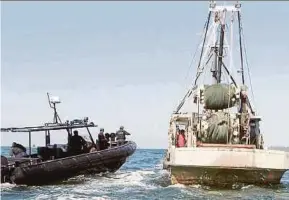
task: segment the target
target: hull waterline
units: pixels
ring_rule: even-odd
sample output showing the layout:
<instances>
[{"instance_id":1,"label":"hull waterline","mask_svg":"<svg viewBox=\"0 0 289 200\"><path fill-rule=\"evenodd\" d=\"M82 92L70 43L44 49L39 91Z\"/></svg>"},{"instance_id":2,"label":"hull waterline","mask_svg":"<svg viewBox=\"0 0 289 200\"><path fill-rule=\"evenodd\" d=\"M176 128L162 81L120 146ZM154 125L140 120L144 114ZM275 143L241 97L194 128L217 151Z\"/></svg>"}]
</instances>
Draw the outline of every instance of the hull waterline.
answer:
<instances>
[{"instance_id":1,"label":"hull waterline","mask_svg":"<svg viewBox=\"0 0 289 200\"><path fill-rule=\"evenodd\" d=\"M264 185L279 184L282 177L286 170L282 169L269 169L247 168L233 168L217 167L195 166L170 166L171 176L171 180L172 184L179 184L190 185L197 184L213 186L230 186L234 184L239 183L259 185Z\"/></svg>"},{"instance_id":2,"label":"hull waterline","mask_svg":"<svg viewBox=\"0 0 289 200\"><path fill-rule=\"evenodd\" d=\"M280 181L283 175L289 168L289 153L275 150L261 150L255 149L233 148L232 147L228 148L223 147L219 148L206 148L198 147L196 148L173 148L168 151L163 165L164 169L166 169L170 172L172 184L181 184L188 185L197 184L213 186L230 186L236 183L240 183L258 185L265 185L280 184Z\"/></svg>"}]
</instances>

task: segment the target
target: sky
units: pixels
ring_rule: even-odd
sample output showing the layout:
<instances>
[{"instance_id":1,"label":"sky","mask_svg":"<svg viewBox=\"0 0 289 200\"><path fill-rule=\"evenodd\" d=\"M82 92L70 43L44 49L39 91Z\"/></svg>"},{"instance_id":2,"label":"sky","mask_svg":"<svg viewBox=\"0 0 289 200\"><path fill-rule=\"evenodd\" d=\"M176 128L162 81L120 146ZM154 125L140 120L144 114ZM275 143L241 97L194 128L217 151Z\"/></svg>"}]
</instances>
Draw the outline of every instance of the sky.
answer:
<instances>
[{"instance_id":1,"label":"sky","mask_svg":"<svg viewBox=\"0 0 289 200\"><path fill-rule=\"evenodd\" d=\"M46 92L59 97L63 102L57 107L62 120L88 117L107 132L115 132L122 124L131 134L130 139L136 141L139 148L166 148L168 140L167 135L170 115L183 97L194 76L196 65L189 69L192 56L196 49L208 12L208 2L202 2L91 2L1 2L1 127L39 125L52 120L53 114L47 102ZM278 145L289 146L288 118L289 108L289 63L288 59L289 45L289 15L288 2L260 1L242 3L243 25L254 93L254 106L263 118L262 127L266 145ZM28 135L24 133L1 133L1 145L10 145L14 140L28 146ZM44 133L32 133L32 144L44 145ZM51 143L66 143L66 134L52 133ZM93 137L96 138L99 128L93 130Z\"/></svg>"}]
</instances>

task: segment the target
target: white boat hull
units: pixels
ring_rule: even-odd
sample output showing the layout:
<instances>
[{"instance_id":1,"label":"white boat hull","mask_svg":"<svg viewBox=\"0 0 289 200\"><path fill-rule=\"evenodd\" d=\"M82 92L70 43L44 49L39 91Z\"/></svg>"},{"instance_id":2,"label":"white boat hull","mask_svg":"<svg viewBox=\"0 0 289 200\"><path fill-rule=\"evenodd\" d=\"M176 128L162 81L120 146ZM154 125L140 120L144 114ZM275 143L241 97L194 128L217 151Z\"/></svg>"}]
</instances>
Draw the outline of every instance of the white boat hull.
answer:
<instances>
[{"instance_id":1,"label":"white boat hull","mask_svg":"<svg viewBox=\"0 0 289 200\"><path fill-rule=\"evenodd\" d=\"M247 149L235 148L224 148L226 147L218 148L198 147L196 148L173 148L168 151L169 155L163 164L170 170L172 184L176 184L178 183L186 185L196 184L211 185L231 185L237 183L253 184L258 185L279 184L283 175L289 168L289 153L287 152L271 150Z\"/></svg>"}]
</instances>

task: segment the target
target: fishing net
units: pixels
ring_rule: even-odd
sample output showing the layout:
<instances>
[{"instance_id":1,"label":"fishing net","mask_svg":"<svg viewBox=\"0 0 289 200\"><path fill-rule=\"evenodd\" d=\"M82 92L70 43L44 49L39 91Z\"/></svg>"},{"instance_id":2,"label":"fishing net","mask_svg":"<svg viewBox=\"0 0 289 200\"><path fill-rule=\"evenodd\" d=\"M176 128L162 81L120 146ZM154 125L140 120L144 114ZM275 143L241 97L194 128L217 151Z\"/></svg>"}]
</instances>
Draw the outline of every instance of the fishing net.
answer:
<instances>
[{"instance_id":1,"label":"fishing net","mask_svg":"<svg viewBox=\"0 0 289 200\"><path fill-rule=\"evenodd\" d=\"M214 84L212 85L206 86L204 92L204 101L206 109L216 110L220 110L232 107L234 106L235 101L231 100L235 97L236 88L232 85L224 84Z\"/></svg>"},{"instance_id":2,"label":"fishing net","mask_svg":"<svg viewBox=\"0 0 289 200\"><path fill-rule=\"evenodd\" d=\"M204 142L206 143L225 144L227 143L228 131L229 131L228 120L224 113L215 113L208 119L208 123L209 123L207 130L207 136Z\"/></svg>"}]
</instances>

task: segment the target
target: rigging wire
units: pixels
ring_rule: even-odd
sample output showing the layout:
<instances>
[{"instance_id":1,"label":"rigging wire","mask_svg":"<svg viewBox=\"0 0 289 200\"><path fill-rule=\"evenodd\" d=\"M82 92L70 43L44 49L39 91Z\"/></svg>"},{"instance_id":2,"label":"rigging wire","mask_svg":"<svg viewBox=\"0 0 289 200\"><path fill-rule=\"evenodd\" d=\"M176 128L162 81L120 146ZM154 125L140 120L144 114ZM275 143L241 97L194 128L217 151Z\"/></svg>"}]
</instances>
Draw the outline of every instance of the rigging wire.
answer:
<instances>
[{"instance_id":1,"label":"rigging wire","mask_svg":"<svg viewBox=\"0 0 289 200\"><path fill-rule=\"evenodd\" d=\"M208 29L211 16L211 12L212 13L210 10L207 20L206 21L205 27L206 25L206 29L203 41L203 44L200 56L200 61L199 59L198 68L197 68L198 70L201 64L203 54L205 43L207 36ZM197 72L197 75L195 80L194 85L196 85L198 79L201 73L199 72Z\"/></svg>"},{"instance_id":2,"label":"rigging wire","mask_svg":"<svg viewBox=\"0 0 289 200\"><path fill-rule=\"evenodd\" d=\"M194 62L198 51L200 45L202 41L202 39L205 33L206 23L205 24L203 30L202 35L199 40L199 42L198 42L196 47L195 50L194 54L191 55L193 55L191 60L190 63L189 68L188 66L187 72L185 78L185 82L186 82L188 78Z\"/></svg>"},{"instance_id":3,"label":"rigging wire","mask_svg":"<svg viewBox=\"0 0 289 200\"><path fill-rule=\"evenodd\" d=\"M240 19L240 25L243 42L244 48L245 59L247 70L249 81L250 86L251 90L252 98L255 106L255 100L254 93L252 85L251 74L248 62L248 58L246 46L246 42L244 38L245 38L244 35L243 26L242 28L241 16Z\"/></svg>"},{"instance_id":4,"label":"rigging wire","mask_svg":"<svg viewBox=\"0 0 289 200\"><path fill-rule=\"evenodd\" d=\"M226 27L230 34L229 39L230 37L230 46L228 50L229 53L228 53L230 57L229 62L229 63L228 76L226 76L225 76L227 79L229 87L229 99L232 94L231 88L232 90L231 86L230 82L231 82L230 78L228 77L229 75L231 78L230 70L232 73L233 54L233 35L234 25L233 27L234 19L234 13L232 13L232 15L230 17L230 28L226 23ZM229 100L227 106L226 111L227 115L227 119L228 125L231 129L232 126L231 125L230 111L230 107L231 101ZM227 143L229 143L229 132L227 135ZM222 66L225 68L225 65Z\"/></svg>"},{"instance_id":5,"label":"rigging wire","mask_svg":"<svg viewBox=\"0 0 289 200\"><path fill-rule=\"evenodd\" d=\"M206 40L208 28L210 17L211 19L211 12L210 10L208 17L204 25L202 36L201 38L200 36L200 40L197 47L192 59L189 66L186 77L185 78L185 83L189 75L189 73L191 69L195 59L196 55L198 51L198 48L202 41L203 36L204 37L203 41L203 45L201 53L201 56L198 67L199 69L201 59L202 59L203 50L204 48L204 44ZM184 97L174 113L178 113L181 108L184 104L185 103L185 99L189 96L190 96L191 92L189 89ZM197 76L196 80L197 80L199 76L197 72Z\"/></svg>"}]
</instances>

